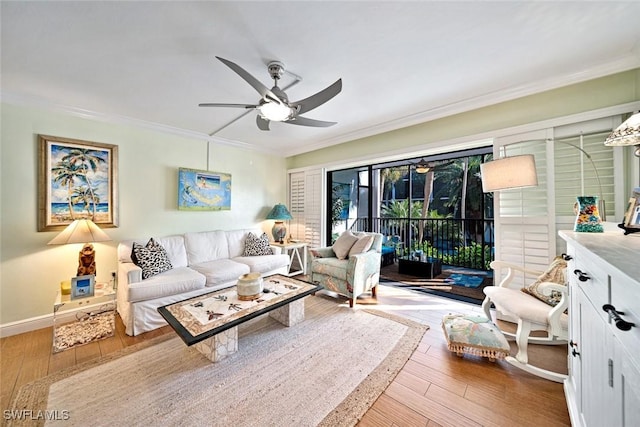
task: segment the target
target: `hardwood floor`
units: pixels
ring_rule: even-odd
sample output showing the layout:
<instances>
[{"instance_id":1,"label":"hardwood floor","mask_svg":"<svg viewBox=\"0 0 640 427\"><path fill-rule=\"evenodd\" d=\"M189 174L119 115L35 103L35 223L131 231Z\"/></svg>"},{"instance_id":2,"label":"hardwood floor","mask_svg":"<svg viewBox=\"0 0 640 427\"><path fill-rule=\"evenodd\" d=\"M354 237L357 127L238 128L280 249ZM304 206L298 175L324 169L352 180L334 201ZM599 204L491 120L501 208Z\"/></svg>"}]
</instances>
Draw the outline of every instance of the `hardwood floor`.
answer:
<instances>
[{"instance_id":1,"label":"hardwood floor","mask_svg":"<svg viewBox=\"0 0 640 427\"><path fill-rule=\"evenodd\" d=\"M562 385L535 377L500 361L493 363L481 357L471 356L458 357L447 350L440 323L443 315L450 313L481 313L481 307L439 297L381 285L376 300L369 298L358 299L357 309L369 308L398 314L430 326L421 343L400 373L364 416L358 426L570 426ZM122 322L117 318L116 336L55 354L51 354L52 328L47 328L0 339L0 402L3 410L8 408L12 398L22 385L55 372L161 335L174 333L168 326L136 337L126 336ZM566 365L566 346L551 347L531 346L530 359L543 367L561 369ZM346 304L346 299L341 298L341 303Z\"/></svg>"}]
</instances>

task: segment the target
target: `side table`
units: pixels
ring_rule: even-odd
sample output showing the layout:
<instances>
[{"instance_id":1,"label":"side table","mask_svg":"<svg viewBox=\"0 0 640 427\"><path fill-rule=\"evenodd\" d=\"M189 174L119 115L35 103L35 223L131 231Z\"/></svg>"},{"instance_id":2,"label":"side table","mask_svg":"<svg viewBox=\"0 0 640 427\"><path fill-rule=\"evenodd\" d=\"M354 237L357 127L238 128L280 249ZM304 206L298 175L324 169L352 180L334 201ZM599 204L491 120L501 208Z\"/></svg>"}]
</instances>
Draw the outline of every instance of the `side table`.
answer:
<instances>
[{"instance_id":1,"label":"side table","mask_svg":"<svg viewBox=\"0 0 640 427\"><path fill-rule=\"evenodd\" d=\"M88 297L71 300L70 295L62 295L58 289L53 308L53 352L57 353L73 347L89 343L104 338L114 336L115 330L116 292L112 287L106 286L102 289L96 289L94 297Z\"/></svg>"},{"instance_id":2,"label":"side table","mask_svg":"<svg viewBox=\"0 0 640 427\"><path fill-rule=\"evenodd\" d=\"M308 243L304 242L287 242L283 243L271 242L270 245L281 248L285 254L290 255L289 269L286 276L291 277L300 274L306 274L307 254L307 249ZM292 271L294 260L297 261L299 269ZM302 255L300 252L302 249Z\"/></svg>"}]
</instances>

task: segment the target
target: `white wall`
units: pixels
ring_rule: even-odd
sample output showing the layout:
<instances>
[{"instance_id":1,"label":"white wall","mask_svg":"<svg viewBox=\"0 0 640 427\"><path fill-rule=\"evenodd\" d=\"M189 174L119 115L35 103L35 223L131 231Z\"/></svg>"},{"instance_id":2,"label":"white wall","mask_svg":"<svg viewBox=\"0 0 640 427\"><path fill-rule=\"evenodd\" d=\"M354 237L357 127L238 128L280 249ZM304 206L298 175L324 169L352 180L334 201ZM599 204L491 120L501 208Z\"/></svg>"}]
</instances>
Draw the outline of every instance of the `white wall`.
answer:
<instances>
[{"instance_id":1,"label":"white wall","mask_svg":"<svg viewBox=\"0 0 640 427\"><path fill-rule=\"evenodd\" d=\"M286 200L286 171L284 158L214 143L210 147L209 170L232 174L231 211L190 212L177 210L177 168L207 169L207 142L130 126L106 123L60 113L54 113L32 108L2 104L1 118L0 183L0 325L51 314L53 301L60 282L75 276L80 245L52 246L46 245L58 232L37 232L37 192L38 164L37 135L42 134L119 145L119 227L104 229L114 241L95 244L97 260L97 281L109 281L111 271L116 270L116 248L118 241L130 238L159 236L190 231L243 228L258 226L270 231L272 224L263 219L274 204Z\"/></svg>"}]
</instances>

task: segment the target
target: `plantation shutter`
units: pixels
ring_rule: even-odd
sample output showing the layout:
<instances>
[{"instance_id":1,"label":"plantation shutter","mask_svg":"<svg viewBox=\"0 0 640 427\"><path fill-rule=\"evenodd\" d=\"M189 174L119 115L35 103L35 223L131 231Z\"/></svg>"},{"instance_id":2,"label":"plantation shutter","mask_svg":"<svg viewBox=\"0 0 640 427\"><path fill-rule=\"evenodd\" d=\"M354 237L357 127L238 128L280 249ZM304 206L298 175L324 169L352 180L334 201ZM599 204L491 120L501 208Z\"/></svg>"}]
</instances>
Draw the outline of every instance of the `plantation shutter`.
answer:
<instances>
[{"instance_id":1,"label":"plantation shutter","mask_svg":"<svg viewBox=\"0 0 640 427\"><path fill-rule=\"evenodd\" d=\"M289 200L290 211L292 215L293 219L290 224L290 228L291 236L295 239L303 241L308 243L310 247L319 247L322 243L322 203L323 197L322 184L322 171L321 169L307 171L290 173Z\"/></svg>"},{"instance_id":2,"label":"plantation shutter","mask_svg":"<svg viewBox=\"0 0 640 427\"><path fill-rule=\"evenodd\" d=\"M289 174L290 179L289 186L289 210L293 218L290 222L289 228L291 237L297 240L304 240L304 201L305 199L304 194L305 184L304 186L304 172L299 172Z\"/></svg>"},{"instance_id":3,"label":"plantation shutter","mask_svg":"<svg viewBox=\"0 0 640 427\"><path fill-rule=\"evenodd\" d=\"M535 158L538 183L537 187L498 191L494 193L495 207L496 259L509 262L535 270L545 270L555 255L555 240L549 237L555 235L554 214L554 206L548 202L548 183L553 181L548 175L547 143L546 130L527 134L513 136L495 141L494 154L504 152L507 157L525 154L533 154ZM524 276L520 275L513 280L514 286L526 283ZM506 272L497 272L496 281L500 281Z\"/></svg>"},{"instance_id":4,"label":"plantation shutter","mask_svg":"<svg viewBox=\"0 0 640 427\"><path fill-rule=\"evenodd\" d=\"M573 229L575 218L573 208L578 196L594 196L603 197L605 204L607 221L615 222L617 217L621 217L616 206L618 199L623 198L623 194L616 194L616 169L622 170L621 159L617 159L616 150L611 147L604 146L603 142L616 124L609 118L554 128L554 154L556 181L555 191L556 217L556 229L561 230ZM557 253L564 252L566 245L562 239L556 239ZM618 192L623 189L619 187Z\"/></svg>"},{"instance_id":5,"label":"plantation shutter","mask_svg":"<svg viewBox=\"0 0 640 427\"><path fill-rule=\"evenodd\" d=\"M578 196L602 196L605 201L607 221L615 222L625 199L624 189L615 183L622 182L623 159L621 151L603 144L607 136L620 121L618 117L608 117L496 139L494 143L494 157L503 151L508 156L534 153L538 178L538 187L502 191L494 193L496 248L496 259L507 261L535 270L545 270L554 257L565 251L564 241L557 236L557 230L570 230L574 227L575 215L573 209ZM515 285L531 282L520 276L513 281ZM504 276L504 272L497 272L497 281Z\"/></svg>"}]
</instances>

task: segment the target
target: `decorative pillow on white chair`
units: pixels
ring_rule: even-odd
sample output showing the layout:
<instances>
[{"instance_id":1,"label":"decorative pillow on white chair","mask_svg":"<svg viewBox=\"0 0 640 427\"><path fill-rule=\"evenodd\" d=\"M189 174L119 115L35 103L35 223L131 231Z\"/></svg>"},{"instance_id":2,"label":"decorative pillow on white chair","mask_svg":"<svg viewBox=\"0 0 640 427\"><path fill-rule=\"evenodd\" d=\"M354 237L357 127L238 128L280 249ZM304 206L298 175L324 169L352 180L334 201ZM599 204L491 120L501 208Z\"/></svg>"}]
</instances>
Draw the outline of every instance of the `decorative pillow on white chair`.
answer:
<instances>
[{"instance_id":1,"label":"decorative pillow on white chair","mask_svg":"<svg viewBox=\"0 0 640 427\"><path fill-rule=\"evenodd\" d=\"M146 279L161 273L172 269L173 267L163 246L151 238L145 246L143 246L135 242L133 244L131 256L133 262L142 269L142 279Z\"/></svg>"},{"instance_id":2,"label":"decorative pillow on white chair","mask_svg":"<svg viewBox=\"0 0 640 427\"><path fill-rule=\"evenodd\" d=\"M332 248L337 258L342 260L347 258L349 252L352 247L356 242L359 239L349 231L346 231L340 235L336 241L332 246Z\"/></svg>"},{"instance_id":3,"label":"decorative pillow on white chair","mask_svg":"<svg viewBox=\"0 0 640 427\"><path fill-rule=\"evenodd\" d=\"M546 295L538 289L541 284L545 282L551 282L566 286L565 272L567 267L567 263L561 256L557 256L546 271L541 275L537 279L534 283L521 289L525 293L531 295L552 306L556 306L561 301L561 293L554 291L550 295Z\"/></svg>"}]
</instances>

